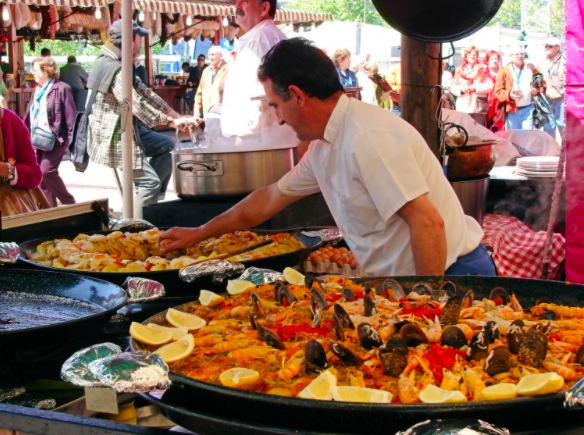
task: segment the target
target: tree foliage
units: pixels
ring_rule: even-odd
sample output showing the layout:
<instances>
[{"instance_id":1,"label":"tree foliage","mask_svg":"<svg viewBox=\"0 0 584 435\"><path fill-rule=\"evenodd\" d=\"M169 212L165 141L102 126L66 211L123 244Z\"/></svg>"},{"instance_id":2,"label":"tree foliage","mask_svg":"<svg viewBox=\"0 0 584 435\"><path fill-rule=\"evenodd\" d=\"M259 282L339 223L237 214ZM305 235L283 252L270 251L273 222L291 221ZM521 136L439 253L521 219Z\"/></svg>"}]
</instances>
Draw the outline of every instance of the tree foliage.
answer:
<instances>
[{"instance_id":1,"label":"tree foliage","mask_svg":"<svg viewBox=\"0 0 584 435\"><path fill-rule=\"evenodd\" d=\"M43 40L41 41L36 41L35 46L35 51L31 50L29 41L25 41L24 46L24 52L25 56L40 56L40 52L42 48L50 48L52 56L67 56L71 55L82 56L91 56L99 54L99 48L90 44L85 44L85 41L77 41Z\"/></svg>"},{"instance_id":2,"label":"tree foliage","mask_svg":"<svg viewBox=\"0 0 584 435\"><path fill-rule=\"evenodd\" d=\"M562 35L565 23L564 0L525 0L525 30L529 30L557 35ZM505 28L521 30L521 0L505 0L497 14L487 26L493 26L498 23Z\"/></svg>"},{"instance_id":3,"label":"tree foliage","mask_svg":"<svg viewBox=\"0 0 584 435\"><path fill-rule=\"evenodd\" d=\"M295 9L310 12L315 12L330 13L338 21L363 22L364 12L364 8L366 8L366 23L380 25L388 27L387 23L382 19L370 0L293 0L285 7L288 9Z\"/></svg>"}]
</instances>

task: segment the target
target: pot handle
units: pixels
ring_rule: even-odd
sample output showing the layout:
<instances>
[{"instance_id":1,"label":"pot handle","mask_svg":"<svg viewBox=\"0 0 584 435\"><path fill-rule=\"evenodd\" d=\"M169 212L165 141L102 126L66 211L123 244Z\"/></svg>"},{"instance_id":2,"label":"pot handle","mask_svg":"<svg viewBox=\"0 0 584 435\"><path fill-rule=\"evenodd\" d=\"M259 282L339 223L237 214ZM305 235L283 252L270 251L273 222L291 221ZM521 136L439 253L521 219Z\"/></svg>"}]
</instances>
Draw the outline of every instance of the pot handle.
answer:
<instances>
[{"instance_id":1,"label":"pot handle","mask_svg":"<svg viewBox=\"0 0 584 435\"><path fill-rule=\"evenodd\" d=\"M444 57L437 57L430 55L428 51L429 47L429 43L427 42L425 45L425 55L430 58L436 60L441 60L447 59L455 55L455 49L453 43L454 42L450 42L451 49L451 53L448 56Z\"/></svg>"},{"instance_id":2,"label":"pot handle","mask_svg":"<svg viewBox=\"0 0 584 435\"><path fill-rule=\"evenodd\" d=\"M192 172L196 169L195 166L200 166L208 170L208 171L215 172L218 168L214 165L205 163L191 160L184 160L186 161L178 162L176 166L178 170ZM193 165L187 167L184 165Z\"/></svg>"}]
</instances>

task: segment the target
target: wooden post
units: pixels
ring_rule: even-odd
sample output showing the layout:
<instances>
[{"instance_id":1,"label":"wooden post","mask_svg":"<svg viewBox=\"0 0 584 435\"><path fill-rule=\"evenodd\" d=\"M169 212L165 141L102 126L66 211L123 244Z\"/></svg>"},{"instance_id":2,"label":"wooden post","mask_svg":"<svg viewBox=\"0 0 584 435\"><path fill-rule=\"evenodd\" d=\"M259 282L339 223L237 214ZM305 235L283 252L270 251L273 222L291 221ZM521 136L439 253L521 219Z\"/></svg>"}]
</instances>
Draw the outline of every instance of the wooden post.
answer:
<instances>
[{"instance_id":1,"label":"wooden post","mask_svg":"<svg viewBox=\"0 0 584 435\"><path fill-rule=\"evenodd\" d=\"M150 46L150 41L151 39L149 35L144 38L145 52L145 67L147 74L147 81L146 86L152 86L153 82L153 70L152 53L152 49Z\"/></svg>"},{"instance_id":2,"label":"wooden post","mask_svg":"<svg viewBox=\"0 0 584 435\"><path fill-rule=\"evenodd\" d=\"M18 59L19 59L17 46L19 43L17 42L16 29L14 22L15 12L16 5L10 5L10 13L12 18L11 23L8 30L9 62L10 70L13 75L14 87L19 87L20 85L19 81L18 66Z\"/></svg>"},{"instance_id":3,"label":"wooden post","mask_svg":"<svg viewBox=\"0 0 584 435\"><path fill-rule=\"evenodd\" d=\"M402 117L419 131L435 155L439 158L439 132L436 119L436 110L440 101L440 92L436 91L432 94L430 87L441 83L441 67L440 60L428 57L425 53L426 43L412 39L402 35L401 40L401 79L402 83L401 96L401 109ZM428 53L437 59L440 55L440 44L433 43L428 45Z\"/></svg>"}]
</instances>

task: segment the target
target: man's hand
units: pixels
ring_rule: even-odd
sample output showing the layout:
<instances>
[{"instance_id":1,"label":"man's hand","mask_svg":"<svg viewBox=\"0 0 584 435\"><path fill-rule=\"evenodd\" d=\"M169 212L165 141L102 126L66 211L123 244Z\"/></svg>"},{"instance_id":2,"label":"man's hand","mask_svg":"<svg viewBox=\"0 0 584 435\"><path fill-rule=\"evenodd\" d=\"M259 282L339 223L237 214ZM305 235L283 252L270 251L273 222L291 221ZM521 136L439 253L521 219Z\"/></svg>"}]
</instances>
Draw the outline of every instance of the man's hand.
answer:
<instances>
[{"instance_id":1,"label":"man's hand","mask_svg":"<svg viewBox=\"0 0 584 435\"><path fill-rule=\"evenodd\" d=\"M160 251L164 253L175 250L184 249L192 246L205 238L201 236L201 232L199 228L194 228L174 227L160 234L159 241Z\"/></svg>"}]
</instances>

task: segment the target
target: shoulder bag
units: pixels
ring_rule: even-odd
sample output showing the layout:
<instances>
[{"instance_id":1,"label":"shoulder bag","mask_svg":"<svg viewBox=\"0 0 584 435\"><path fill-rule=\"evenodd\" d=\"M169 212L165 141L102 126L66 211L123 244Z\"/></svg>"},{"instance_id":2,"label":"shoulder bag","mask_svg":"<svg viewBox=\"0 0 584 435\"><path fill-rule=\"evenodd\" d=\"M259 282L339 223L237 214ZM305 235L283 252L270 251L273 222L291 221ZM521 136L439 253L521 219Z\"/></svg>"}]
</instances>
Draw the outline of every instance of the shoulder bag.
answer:
<instances>
[{"instance_id":1,"label":"shoulder bag","mask_svg":"<svg viewBox=\"0 0 584 435\"><path fill-rule=\"evenodd\" d=\"M2 216L8 216L32 212L50 208L50 205L40 188L28 189L17 188L10 185L8 180L0 177L0 209L2 212ZM0 129L0 161L4 162L5 159L3 135ZM3 110L0 110L0 120L3 114Z\"/></svg>"},{"instance_id":2,"label":"shoulder bag","mask_svg":"<svg viewBox=\"0 0 584 435\"><path fill-rule=\"evenodd\" d=\"M53 133L42 129L37 127L33 127L31 134L31 142L34 147L42 151L49 152L53 150L58 137Z\"/></svg>"}]
</instances>

